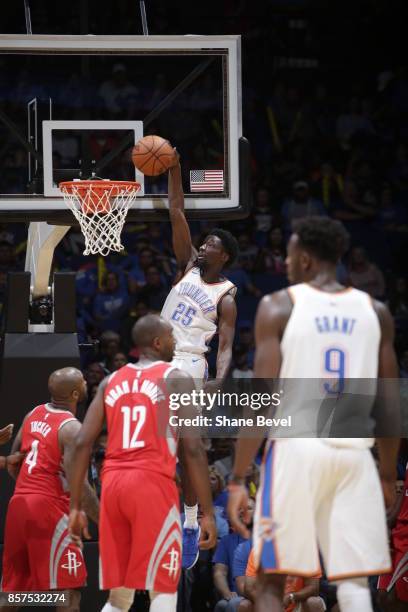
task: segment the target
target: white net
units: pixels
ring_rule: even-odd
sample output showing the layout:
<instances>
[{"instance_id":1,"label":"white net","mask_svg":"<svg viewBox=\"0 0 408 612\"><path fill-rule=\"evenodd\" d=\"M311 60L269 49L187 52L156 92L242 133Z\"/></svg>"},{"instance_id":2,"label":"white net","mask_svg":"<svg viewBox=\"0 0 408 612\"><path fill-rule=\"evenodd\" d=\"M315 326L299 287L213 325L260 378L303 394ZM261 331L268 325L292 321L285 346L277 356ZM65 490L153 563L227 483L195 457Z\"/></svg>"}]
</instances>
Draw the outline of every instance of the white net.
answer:
<instances>
[{"instance_id":1,"label":"white net","mask_svg":"<svg viewBox=\"0 0 408 612\"><path fill-rule=\"evenodd\" d=\"M60 187L66 203L79 223L85 239L85 246L84 255L97 254L105 256L112 251L120 252L124 248L121 242L121 233L126 219L127 213L140 188L139 184L135 182L96 180L94 181L79 181L60 183Z\"/></svg>"}]
</instances>

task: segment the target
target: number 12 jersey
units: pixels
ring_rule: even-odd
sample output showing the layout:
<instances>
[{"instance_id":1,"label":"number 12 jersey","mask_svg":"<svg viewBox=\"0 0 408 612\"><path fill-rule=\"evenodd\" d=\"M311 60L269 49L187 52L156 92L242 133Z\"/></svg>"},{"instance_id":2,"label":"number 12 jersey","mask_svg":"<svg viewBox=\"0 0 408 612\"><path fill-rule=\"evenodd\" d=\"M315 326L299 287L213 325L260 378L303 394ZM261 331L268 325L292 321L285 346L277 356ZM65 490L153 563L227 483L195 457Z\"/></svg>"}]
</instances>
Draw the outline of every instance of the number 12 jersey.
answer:
<instances>
[{"instance_id":1,"label":"number 12 jersey","mask_svg":"<svg viewBox=\"0 0 408 612\"><path fill-rule=\"evenodd\" d=\"M177 446L176 431L169 426L169 407L165 384L168 374L175 369L169 362L157 361L142 368L134 364L128 364L112 374L108 380L104 393L104 403L108 434L108 439L103 471L103 475L112 470L137 469L157 472L173 479L175 475Z\"/></svg>"}]
</instances>

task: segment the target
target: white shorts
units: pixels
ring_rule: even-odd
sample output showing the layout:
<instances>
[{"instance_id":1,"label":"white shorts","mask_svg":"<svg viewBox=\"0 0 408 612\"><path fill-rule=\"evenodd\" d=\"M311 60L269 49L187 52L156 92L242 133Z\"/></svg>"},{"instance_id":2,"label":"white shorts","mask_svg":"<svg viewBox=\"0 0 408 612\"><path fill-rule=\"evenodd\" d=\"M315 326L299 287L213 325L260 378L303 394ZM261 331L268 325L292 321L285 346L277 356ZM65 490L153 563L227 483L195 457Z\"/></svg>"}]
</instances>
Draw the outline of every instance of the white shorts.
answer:
<instances>
[{"instance_id":1,"label":"white shorts","mask_svg":"<svg viewBox=\"0 0 408 612\"><path fill-rule=\"evenodd\" d=\"M176 352L172 361L173 366L181 370L190 374L194 380L197 390L202 388L208 377L208 364L203 354L198 354L183 352Z\"/></svg>"},{"instance_id":2,"label":"white shorts","mask_svg":"<svg viewBox=\"0 0 408 612\"><path fill-rule=\"evenodd\" d=\"M328 579L337 580L355 576L377 575L389 572L391 565L388 544L384 502L376 466L369 450L335 447L317 439L285 439L268 443L261 471L261 482L257 496L253 536L256 564L266 572L303 576L313 576L321 573L318 546L322 554Z\"/></svg>"}]
</instances>

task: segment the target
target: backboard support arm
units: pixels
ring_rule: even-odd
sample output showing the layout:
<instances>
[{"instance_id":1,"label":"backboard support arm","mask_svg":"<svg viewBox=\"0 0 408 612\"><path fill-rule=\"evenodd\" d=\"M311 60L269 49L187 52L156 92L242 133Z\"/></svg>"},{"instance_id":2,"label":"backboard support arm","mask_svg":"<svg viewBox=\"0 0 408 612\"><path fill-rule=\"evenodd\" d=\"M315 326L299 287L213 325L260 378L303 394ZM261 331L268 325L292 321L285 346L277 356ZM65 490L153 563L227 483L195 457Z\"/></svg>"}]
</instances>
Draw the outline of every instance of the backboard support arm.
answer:
<instances>
[{"instance_id":1,"label":"backboard support arm","mask_svg":"<svg viewBox=\"0 0 408 612\"><path fill-rule=\"evenodd\" d=\"M55 249L71 227L67 225L51 225L43 221L38 222L31 222L29 227L25 267L25 271L31 273L31 289L30 294L33 299L49 295L51 291L49 284L53 258Z\"/></svg>"}]
</instances>

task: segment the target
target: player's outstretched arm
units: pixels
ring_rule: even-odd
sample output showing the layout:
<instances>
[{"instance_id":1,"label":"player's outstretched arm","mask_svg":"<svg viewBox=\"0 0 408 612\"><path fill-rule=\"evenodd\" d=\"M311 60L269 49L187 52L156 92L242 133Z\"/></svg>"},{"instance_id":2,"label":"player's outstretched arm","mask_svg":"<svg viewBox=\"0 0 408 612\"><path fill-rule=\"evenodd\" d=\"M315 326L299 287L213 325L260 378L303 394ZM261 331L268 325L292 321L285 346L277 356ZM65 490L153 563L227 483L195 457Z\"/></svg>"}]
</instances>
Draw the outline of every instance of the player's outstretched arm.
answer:
<instances>
[{"instance_id":1,"label":"player's outstretched arm","mask_svg":"<svg viewBox=\"0 0 408 612\"><path fill-rule=\"evenodd\" d=\"M190 230L184 212L184 195L182 181L181 170L178 153L175 149L175 165L169 168L168 179L169 213L172 229L172 238L173 248L179 269L184 272L188 266L192 264L197 255L197 250L193 247Z\"/></svg>"},{"instance_id":2,"label":"player's outstretched arm","mask_svg":"<svg viewBox=\"0 0 408 612\"><path fill-rule=\"evenodd\" d=\"M379 354L379 369L378 373L379 383L379 409L382 422L390 423L393 430L397 431L400 420L400 409L398 380L399 374L398 364L394 346L394 322L388 309L382 302L375 302L374 306L381 326L381 340ZM400 438L393 435L382 437L380 430L376 440L379 454L379 471L386 505L389 509L394 505L396 496L396 470ZM383 383L381 379L387 379Z\"/></svg>"},{"instance_id":3,"label":"player's outstretched arm","mask_svg":"<svg viewBox=\"0 0 408 612\"><path fill-rule=\"evenodd\" d=\"M181 426L179 430L180 441L179 446L181 451L179 456L183 466L188 472L192 486L198 498L203 515L201 522L201 532L200 547L204 549L212 549L216 544L217 536L211 490L207 457L198 428ZM179 370L175 370L167 377L167 388L169 394L189 394L191 398L195 388L194 382L190 375ZM179 407L178 414L179 419L191 419L197 415L196 409L191 405Z\"/></svg>"},{"instance_id":4,"label":"player's outstretched arm","mask_svg":"<svg viewBox=\"0 0 408 612\"><path fill-rule=\"evenodd\" d=\"M64 470L68 480L70 480L76 451L76 439L82 425L77 421L70 421L63 426L59 431L59 441L63 451ZM96 523L98 523L99 511L99 501L95 492L90 485L87 477L85 475L82 491L81 505L85 513Z\"/></svg>"},{"instance_id":5,"label":"player's outstretched arm","mask_svg":"<svg viewBox=\"0 0 408 612\"><path fill-rule=\"evenodd\" d=\"M103 428L104 420L104 390L107 378L100 384L96 394L87 411L84 421L78 433L75 441L73 458L69 476L70 501L71 509L69 523L69 527L71 535L76 542L80 539L82 530L86 524L86 520L85 513L81 510L82 506L82 498L83 486L89 465L90 457L95 440Z\"/></svg>"},{"instance_id":6,"label":"player's outstretched arm","mask_svg":"<svg viewBox=\"0 0 408 612\"><path fill-rule=\"evenodd\" d=\"M256 346L254 372L254 379L273 379L278 376L281 363L280 341L282 325L282 298L279 293L263 297L257 311L255 322L255 338ZM238 438L236 448L234 464L231 480L229 486L228 513L232 527L246 538L251 537L245 524L248 495L245 485L245 477L248 468L253 461L266 433L266 429L258 428L250 438L246 435ZM241 509L243 513L243 522L240 517Z\"/></svg>"}]
</instances>

